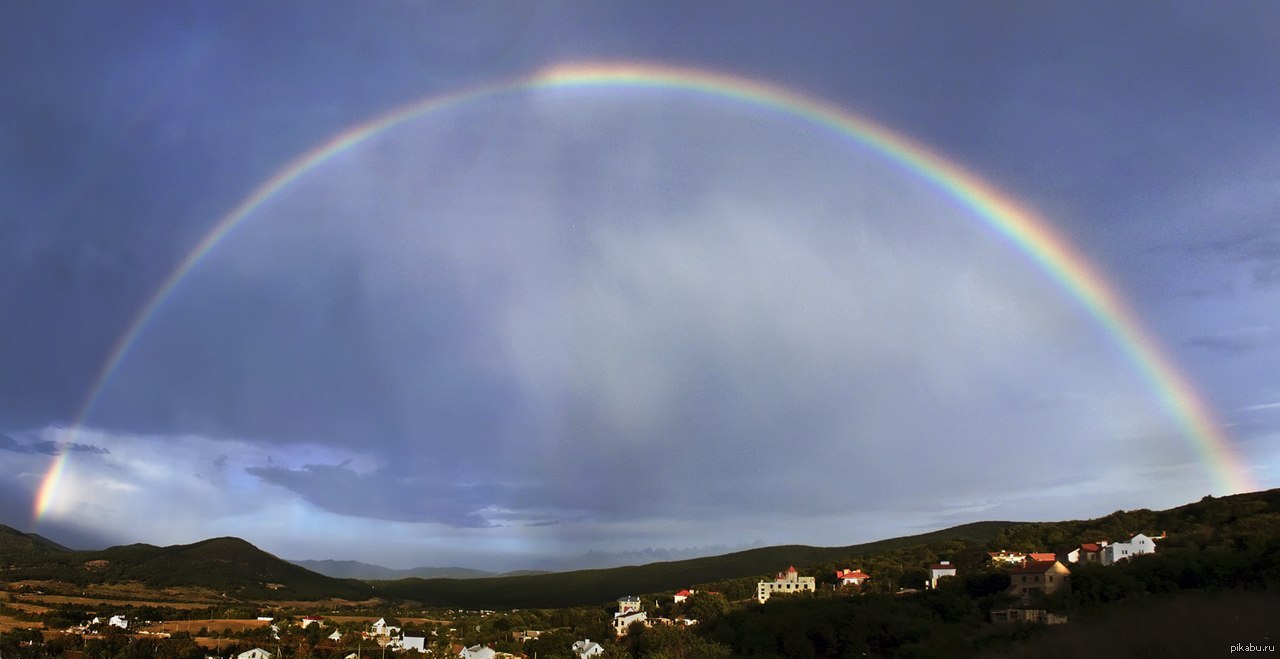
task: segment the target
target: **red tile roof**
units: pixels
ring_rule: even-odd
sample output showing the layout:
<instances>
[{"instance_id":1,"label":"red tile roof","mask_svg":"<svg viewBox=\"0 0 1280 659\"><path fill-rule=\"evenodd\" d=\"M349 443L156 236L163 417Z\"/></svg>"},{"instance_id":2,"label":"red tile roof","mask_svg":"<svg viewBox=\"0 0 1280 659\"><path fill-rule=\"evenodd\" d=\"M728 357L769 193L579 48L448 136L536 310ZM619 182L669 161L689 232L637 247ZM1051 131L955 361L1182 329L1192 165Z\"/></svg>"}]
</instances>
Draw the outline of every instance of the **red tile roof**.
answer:
<instances>
[{"instance_id":1,"label":"red tile roof","mask_svg":"<svg viewBox=\"0 0 1280 659\"><path fill-rule=\"evenodd\" d=\"M796 568L793 567L795 566L790 566L787 571L789 573L793 573L797 572Z\"/></svg>"},{"instance_id":2,"label":"red tile roof","mask_svg":"<svg viewBox=\"0 0 1280 659\"><path fill-rule=\"evenodd\" d=\"M690 590L686 589L675 593L675 596L689 597L692 594Z\"/></svg>"},{"instance_id":3,"label":"red tile roof","mask_svg":"<svg viewBox=\"0 0 1280 659\"><path fill-rule=\"evenodd\" d=\"M1032 562L1040 562L1049 561L1051 562L1056 560L1056 554L1049 552L1044 553L1032 553L1028 554L1028 560Z\"/></svg>"},{"instance_id":4,"label":"red tile roof","mask_svg":"<svg viewBox=\"0 0 1280 659\"><path fill-rule=\"evenodd\" d=\"M1100 552L1102 548L1099 544L1095 543L1083 543L1080 545L1080 549L1085 552Z\"/></svg>"},{"instance_id":5,"label":"red tile roof","mask_svg":"<svg viewBox=\"0 0 1280 659\"><path fill-rule=\"evenodd\" d=\"M956 568L955 564L945 563L939 563L937 564L930 565L930 570L955 570Z\"/></svg>"},{"instance_id":6,"label":"red tile roof","mask_svg":"<svg viewBox=\"0 0 1280 659\"><path fill-rule=\"evenodd\" d=\"M835 572L838 579L867 579L871 577L860 570L843 570Z\"/></svg>"}]
</instances>

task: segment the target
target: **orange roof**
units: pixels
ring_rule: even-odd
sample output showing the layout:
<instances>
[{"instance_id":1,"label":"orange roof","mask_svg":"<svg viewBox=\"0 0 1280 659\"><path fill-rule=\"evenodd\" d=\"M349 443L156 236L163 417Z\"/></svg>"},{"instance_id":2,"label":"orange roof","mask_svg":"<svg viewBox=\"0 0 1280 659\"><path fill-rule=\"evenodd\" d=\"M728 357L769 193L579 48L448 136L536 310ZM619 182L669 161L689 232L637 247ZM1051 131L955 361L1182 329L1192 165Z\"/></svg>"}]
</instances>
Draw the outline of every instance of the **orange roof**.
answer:
<instances>
[{"instance_id":1,"label":"orange roof","mask_svg":"<svg viewBox=\"0 0 1280 659\"><path fill-rule=\"evenodd\" d=\"M675 596L679 596L688 597L692 594L690 590L686 589L675 593Z\"/></svg>"},{"instance_id":2,"label":"orange roof","mask_svg":"<svg viewBox=\"0 0 1280 659\"><path fill-rule=\"evenodd\" d=\"M957 568L954 564L946 563L939 563L930 565L930 570L953 570Z\"/></svg>"},{"instance_id":3,"label":"orange roof","mask_svg":"<svg viewBox=\"0 0 1280 659\"><path fill-rule=\"evenodd\" d=\"M867 579L871 577L860 570L844 570L836 572L836 577L840 579Z\"/></svg>"},{"instance_id":4,"label":"orange roof","mask_svg":"<svg viewBox=\"0 0 1280 659\"><path fill-rule=\"evenodd\" d=\"M1101 552L1101 546L1096 543L1083 543L1079 546L1081 550L1087 552Z\"/></svg>"},{"instance_id":5,"label":"orange roof","mask_svg":"<svg viewBox=\"0 0 1280 659\"><path fill-rule=\"evenodd\" d=\"M1056 554L1049 552L1044 553L1032 553L1028 554L1028 560L1033 562L1054 561L1056 560Z\"/></svg>"}]
</instances>

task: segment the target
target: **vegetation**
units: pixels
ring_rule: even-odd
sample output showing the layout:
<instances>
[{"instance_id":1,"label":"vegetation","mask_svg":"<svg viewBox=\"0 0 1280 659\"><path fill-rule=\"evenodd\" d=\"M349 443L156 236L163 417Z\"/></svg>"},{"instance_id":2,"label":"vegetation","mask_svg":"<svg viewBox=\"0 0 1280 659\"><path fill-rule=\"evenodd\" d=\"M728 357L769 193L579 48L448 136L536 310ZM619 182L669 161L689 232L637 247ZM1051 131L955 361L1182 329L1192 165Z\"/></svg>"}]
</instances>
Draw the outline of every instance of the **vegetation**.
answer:
<instances>
[{"instance_id":1,"label":"vegetation","mask_svg":"<svg viewBox=\"0 0 1280 659\"><path fill-rule=\"evenodd\" d=\"M1280 603L1280 490L1203 500L1166 511L1120 511L1096 520L1043 523L990 522L923 535L843 548L775 547L709 558L616 569L474 580L409 580L368 585L322 577L279 560L239 540L226 538L167 548L135 545L96 552L72 552L37 536L0 528L0 565L8 575L67 574L86 583L134 581L151 585L221 584L229 595L206 609L153 604L68 603L68 598L33 605L41 590L57 584L10 583L0 615L11 621L41 623L49 630L64 629L106 612L140 620L193 620L167 640L106 629L85 637L26 630L0 634L0 656L202 657L198 642L217 645L220 653L272 645L285 657L343 657L362 642L357 632L378 616L426 637L439 652L455 643L488 645L499 651L568 658L571 643L588 637L603 644L606 659L748 656L771 657L838 657L1063 656L1097 651L1156 650L1163 658L1226 654L1233 643L1277 644L1271 636ZM1125 539L1137 531L1156 535L1167 530L1156 555L1138 556L1114 566L1072 565L1072 591L1036 599L1035 607L1070 616L1070 625L992 625L990 611L1011 606L1008 569L984 564L985 552L1002 549L1066 551L1085 541ZM615 640L610 624L617 596L638 593L651 617L698 619L697 626L635 626L624 639ZM755 581L791 564L820 581L816 594L776 595L762 606L753 601ZM252 599L372 593L383 597L351 605L341 613L253 603ZM332 615L325 630L282 624L279 638L253 617L267 613L282 621L305 613ZM960 568L960 577L943 580L937 590L918 592L926 564L948 558ZM837 587L836 569L859 567L873 576L863 587ZM470 610L422 610L422 602L471 603ZM683 603L673 603L671 593L689 586L699 591ZM526 601L555 606L567 601L581 606L527 609ZM534 641L517 638L526 629L542 632ZM473 610L480 608L520 607L506 612ZM343 634L337 642L326 638L335 628Z\"/></svg>"}]
</instances>

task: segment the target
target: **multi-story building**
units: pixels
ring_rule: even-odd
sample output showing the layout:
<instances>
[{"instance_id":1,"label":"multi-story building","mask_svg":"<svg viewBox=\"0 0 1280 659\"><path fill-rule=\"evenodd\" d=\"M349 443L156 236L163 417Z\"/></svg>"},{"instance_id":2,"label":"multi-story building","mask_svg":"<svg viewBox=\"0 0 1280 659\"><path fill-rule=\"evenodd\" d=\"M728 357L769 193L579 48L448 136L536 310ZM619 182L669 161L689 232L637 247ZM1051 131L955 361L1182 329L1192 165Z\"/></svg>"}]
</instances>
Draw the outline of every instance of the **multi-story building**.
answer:
<instances>
[{"instance_id":1,"label":"multi-story building","mask_svg":"<svg viewBox=\"0 0 1280 659\"><path fill-rule=\"evenodd\" d=\"M1070 592L1070 570L1061 563L1056 561L1029 562L1026 566L1014 569L1010 571L1011 584L1007 592L1026 602L1037 592L1047 595L1064 590Z\"/></svg>"},{"instance_id":2,"label":"multi-story building","mask_svg":"<svg viewBox=\"0 0 1280 659\"><path fill-rule=\"evenodd\" d=\"M778 574L773 581L759 581L757 589L757 601L762 604L766 602L772 594L781 593L816 592L816 581L814 577L801 577L792 565L787 571Z\"/></svg>"}]
</instances>

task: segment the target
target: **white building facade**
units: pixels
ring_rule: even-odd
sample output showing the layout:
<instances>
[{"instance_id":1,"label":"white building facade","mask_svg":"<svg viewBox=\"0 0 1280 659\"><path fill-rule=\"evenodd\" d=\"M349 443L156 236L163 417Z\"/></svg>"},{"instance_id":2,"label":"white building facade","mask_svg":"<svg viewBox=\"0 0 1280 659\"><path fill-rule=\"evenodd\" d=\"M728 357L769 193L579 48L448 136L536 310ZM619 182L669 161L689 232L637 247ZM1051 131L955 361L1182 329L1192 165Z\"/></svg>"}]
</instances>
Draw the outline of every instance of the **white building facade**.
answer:
<instances>
[{"instance_id":1,"label":"white building facade","mask_svg":"<svg viewBox=\"0 0 1280 659\"><path fill-rule=\"evenodd\" d=\"M757 601L763 605L774 593L816 592L816 581L814 577L801 577L792 565L786 572L779 573L773 581L764 581L758 582L757 591Z\"/></svg>"}]
</instances>

